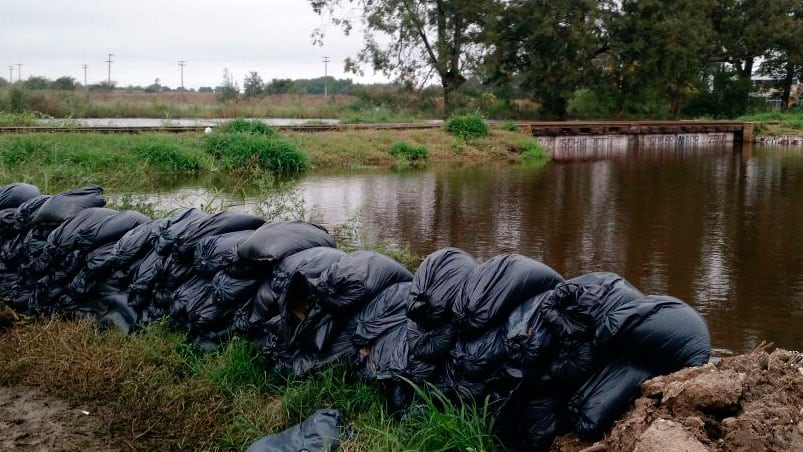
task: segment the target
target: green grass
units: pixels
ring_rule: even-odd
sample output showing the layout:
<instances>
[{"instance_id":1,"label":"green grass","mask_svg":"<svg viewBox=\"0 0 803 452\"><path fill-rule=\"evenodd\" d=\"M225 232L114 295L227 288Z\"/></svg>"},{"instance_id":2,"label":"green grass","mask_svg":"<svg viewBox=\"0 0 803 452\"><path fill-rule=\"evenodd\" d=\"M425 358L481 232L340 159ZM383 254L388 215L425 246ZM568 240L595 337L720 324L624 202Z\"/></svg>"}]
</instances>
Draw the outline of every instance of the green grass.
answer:
<instances>
[{"instance_id":1,"label":"green grass","mask_svg":"<svg viewBox=\"0 0 803 452\"><path fill-rule=\"evenodd\" d=\"M37 123L38 115L29 112L19 113L6 113L0 111L0 127L15 127L22 126L26 127L35 126Z\"/></svg>"},{"instance_id":2,"label":"green grass","mask_svg":"<svg viewBox=\"0 0 803 452\"><path fill-rule=\"evenodd\" d=\"M241 118L237 118L224 124L218 128L220 132L237 132L257 134L271 137L275 137L278 133L275 128L269 126L263 122L258 120L250 120Z\"/></svg>"},{"instance_id":3,"label":"green grass","mask_svg":"<svg viewBox=\"0 0 803 452\"><path fill-rule=\"evenodd\" d=\"M519 158L522 163L526 165L539 165L548 160L550 157L548 150L532 139L524 139L519 144L521 151L519 155Z\"/></svg>"},{"instance_id":4,"label":"green grass","mask_svg":"<svg viewBox=\"0 0 803 452\"><path fill-rule=\"evenodd\" d=\"M466 140L471 140L489 135L490 129L483 119L483 118L477 115L465 115L463 116L454 116L447 120L445 127L446 131L459 138Z\"/></svg>"},{"instance_id":5,"label":"green grass","mask_svg":"<svg viewBox=\"0 0 803 452\"><path fill-rule=\"evenodd\" d=\"M803 112L797 111L783 113L777 112L760 113L742 116L738 118L740 120L757 122L755 130L756 135L776 136L783 135L788 135L799 136L803 135Z\"/></svg>"},{"instance_id":6,"label":"green grass","mask_svg":"<svg viewBox=\"0 0 803 452\"><path fill-rule=\"evenodd\" d=\"M284 379L271 372L255 347L237 338L216 352L201 353L189 346L183 335L169 330L164 323L153 325L136 335L124 336L114 331L101 332L88 322L50 320L34 323L20 323L0 333L0 384L8 386L35 386L55 397L103 414L110 439L140 449L240 450L264 435L280 431L302 421L319 408L335 408L342 411L355 433L342 445L345 451L471 450L490 451L495 449L487 406L454 404L435 391L418 389L418 414L395 420L387 410L383 394L377 383L363 380L343 365L328 367L304 379Z\"/></svg>"},{"instance_id":7,"label":"green grass","mask_svg":"<svg viewBox=\"0 0 803 452\"><path fill-rule=\"evenodd\" d=\"M221 161L224 168L229 170L257 168L270 171L283 173L303 171L310 166L309 159L306 154L302 152L294 142L261 133L215 131L206 138L206 147L209 152Z\"/></svg>"},{"instance_id":8,"label":"green grass","mask_svg":"<svg viewBox=\"0 0 803 452\"><path fill-rule=\"evenodd\" d=\"M395 142L390 146L389 153L392 156L400 163L414 165L425 163L429 157L429 153L426 146L415 146L407 142L399 141L400 142Z\"/></svg>"}]
</instances>

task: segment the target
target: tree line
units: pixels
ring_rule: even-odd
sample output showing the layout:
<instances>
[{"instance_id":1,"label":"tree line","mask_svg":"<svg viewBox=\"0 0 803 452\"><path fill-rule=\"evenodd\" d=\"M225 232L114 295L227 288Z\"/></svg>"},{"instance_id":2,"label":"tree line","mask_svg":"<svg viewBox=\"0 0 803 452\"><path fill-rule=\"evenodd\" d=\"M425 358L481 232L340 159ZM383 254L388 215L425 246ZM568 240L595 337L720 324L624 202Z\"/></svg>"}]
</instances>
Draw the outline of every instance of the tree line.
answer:
<instances>
[{"instance_id":1,"label":"tree line","mask_svg":"<svg viewBox=\"0 0 803 452\"><path fill-rule=\"evenodd\" d=\"M431 80L441 85L445 115L455 108L453 99L467 80L476 79L489 89L504 96L523 96L537 100L542 117L565 118L569 113L613 117L737 116L748 109L755 74L768 77L779 91L782 106L789 106L793 83L803 77L803 0L309 0L316 13L329 18L348 35L360 24L364 35L364 47L345 63L347 69L360 74L367 66L405 83L425 84ZM324 40L322 29L312 34L317 42Z\"/></svg>"}]
</instances>

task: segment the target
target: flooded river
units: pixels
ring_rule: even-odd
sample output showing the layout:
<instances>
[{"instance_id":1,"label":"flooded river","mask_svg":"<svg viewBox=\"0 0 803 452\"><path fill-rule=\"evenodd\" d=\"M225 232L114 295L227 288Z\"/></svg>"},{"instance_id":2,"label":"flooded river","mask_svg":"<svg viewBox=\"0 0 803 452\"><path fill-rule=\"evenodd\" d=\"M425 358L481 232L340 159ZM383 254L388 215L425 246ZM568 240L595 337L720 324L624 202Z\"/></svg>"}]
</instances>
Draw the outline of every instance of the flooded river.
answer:
<instances>
[{"instance_id":1,"label":"flooded river","mask_svg":"<svg viewBox=\"0 0 803 452\"><path fill-rule=\"evenodd\" d=\"M299 180L296 193L318 220L331 227L355 221L374 231L381 238L398 245L409 245L414 252L424 255L444 246L458 246L482 258L514 251L546 262L567 277L591 271L613 271L621 274L645 292L672 294L696 306L709 321L715 347L747 352L764 339L786 348L803 349L803 149L757 148L749 151L719 150L682 150L649 152L596 161L556 162L541 168L527 168L506 164L488 167L437 167L420 171L354 170L341 174L311 174ZM206 189L184 188L148 197L163 205L196 205L211 196Z\"/></svg>"}]
</instances>

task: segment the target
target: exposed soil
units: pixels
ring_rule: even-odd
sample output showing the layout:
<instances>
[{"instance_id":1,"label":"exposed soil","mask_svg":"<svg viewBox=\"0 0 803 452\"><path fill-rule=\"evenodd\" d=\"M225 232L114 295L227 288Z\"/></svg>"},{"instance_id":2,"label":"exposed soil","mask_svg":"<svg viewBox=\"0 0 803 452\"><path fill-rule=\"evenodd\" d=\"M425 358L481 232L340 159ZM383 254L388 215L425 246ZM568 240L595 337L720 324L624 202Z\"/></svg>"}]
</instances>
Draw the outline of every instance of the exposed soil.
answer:
<instances>
[{"instance_id":1,"label":"exposed soil","mask_svg":"<svg viewBox=\"0 0 803 452\"><path fill-rule=\"evenodd\" d=\"M576 451L591 447L597 450L655 452L668 450L693 452L702 451L803 451L803 353L777 350L771 353L760 351L724 359L718 363L682 371L650 380L642 384L642 395L606 437L595 445L581 443L571 436L559 438L552 449L559 451Z\"/></svg>"},{"instance_id":2,"label":"exposed soil","mask_svg":"<svg viewBox=\"0 0 803 452\"><path fill-rule=\"evenodd\" d=\"M52 397L35 388L15 387L0 387L0 450L45 451L89 450L98 451L114 451L121 450L121 444L116 444L109 436L102 420L103 416L87 407L72 407L67 402Z\"/></svg>"}]
</instances>

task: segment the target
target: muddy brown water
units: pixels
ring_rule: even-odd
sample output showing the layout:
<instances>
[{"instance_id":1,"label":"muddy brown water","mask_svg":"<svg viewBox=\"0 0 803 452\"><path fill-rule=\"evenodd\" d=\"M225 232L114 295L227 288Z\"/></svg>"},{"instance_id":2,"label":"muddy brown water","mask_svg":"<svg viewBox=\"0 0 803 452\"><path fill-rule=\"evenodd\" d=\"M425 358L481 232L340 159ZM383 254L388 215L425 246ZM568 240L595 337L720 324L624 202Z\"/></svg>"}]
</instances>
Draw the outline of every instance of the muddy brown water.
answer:
<instances>
[{"instance_id":1,"label":"muddy brown water","mask_svg":"<svg viewBox=\"0 0 803 452\"><path fill-rule=\"evenodd\" d=\"M507 164L479 167L436 167L418 171L352 170L339 174L314 173L299 179L295 194L316 219L331 228L345 223L357 224L375 232L378 237L398 245L408 244L413 251L423 256L441 247L456 246L484 259L499 253L520 253L546 262L568 278L590 271L613 271L621 274L646 293L663 293L679 297L698 308L709 322L714 346L739 352L748 351L765 339L787 349L803 349L803 149L758 147L753 149L651 150L596 161L556 162L541 168L528 168ZM160 205L197 205L210 197L208 188L188 187L146 197ZM246 198L246 204L262 201L261 197ZM226 203L238 204L232 197Z\"/></svg>"}]
</instances>

